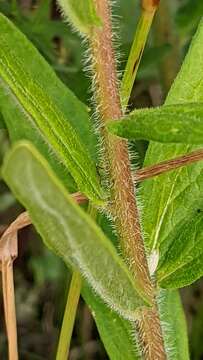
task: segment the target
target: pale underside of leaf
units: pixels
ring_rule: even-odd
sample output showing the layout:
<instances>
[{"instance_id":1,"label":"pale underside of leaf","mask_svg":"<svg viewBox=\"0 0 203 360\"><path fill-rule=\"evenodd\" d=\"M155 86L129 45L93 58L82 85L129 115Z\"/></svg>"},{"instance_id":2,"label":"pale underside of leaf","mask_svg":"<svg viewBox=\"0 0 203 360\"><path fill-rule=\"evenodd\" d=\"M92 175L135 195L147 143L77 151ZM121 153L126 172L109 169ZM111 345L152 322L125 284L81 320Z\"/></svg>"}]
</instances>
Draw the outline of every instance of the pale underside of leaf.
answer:
<instances>
[{"instance_id":1,"label":"pale underside of leaf","mask_svg":"<svg viewBox=\"0 0 203 360\"><path fill-rule=\"evenodd\" d=\"M78 207L67 193L61 184L53 174L48 164L33 147L28 142L14 147L7 159L3 168L3 175L5 180L16 196L27 209L34 224L48 247L58 255L70 266L79 270L93 288L106 303L117 311L124 317L131 320L135 319L139 307L147 304L148 300L138 287L135 283L127 268L111 243L86 213Z\"/></svg>"}]
</instances>

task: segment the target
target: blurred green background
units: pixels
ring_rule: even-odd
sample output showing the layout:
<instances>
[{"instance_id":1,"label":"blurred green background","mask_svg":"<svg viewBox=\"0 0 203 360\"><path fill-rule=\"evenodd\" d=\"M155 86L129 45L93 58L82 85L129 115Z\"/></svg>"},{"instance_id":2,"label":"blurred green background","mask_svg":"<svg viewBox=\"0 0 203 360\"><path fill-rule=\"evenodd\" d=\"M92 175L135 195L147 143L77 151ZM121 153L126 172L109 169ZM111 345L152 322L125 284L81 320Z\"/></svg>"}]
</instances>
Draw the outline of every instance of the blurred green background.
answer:
<instances>
[{"instance_id":1,"label":"blurred green background","mask_svg":"<svg viewBox=\"0 0 203 360\"><path fill-rule=\"evenodd\" d=\"M15 263L15 283L20 360L31 360L54 359L68 288L70 277L63 263L45 248L32 227L28 227L19 232L19 256ZM203 13L203 0L163 0L155 20L139 71L130 102L131 108L137 107L156 106L162 103L180 67L198 23ZM90 81L83 65L86 59L86 45L81 43L80 39L62 20L54 0L0 0L0 11L7 15L33 43L52 66L63 82L76 93L81 100L90 106L91 100ZM71 345L70 360L103 360L108 359L87 306L81 300L79 306ZM139 0L116 0L114 8L114 16L118 65L118 70L122 74L139 17ZM191 356L192 360L203 360L203 280L194 285L185 289L181 292L188 324ZM1 179L0 174L0 235L5 230L7 226L23 210L13 197ZM0 359L7 359L7 346L3 313L2 292L0 298ZM141 167L147 147L146 142L132 143L132 152L137 152L136 161ZM0 167L4 155L9 146L9 142L6 131L0 129Z\"/></svg>"}]
</instances>

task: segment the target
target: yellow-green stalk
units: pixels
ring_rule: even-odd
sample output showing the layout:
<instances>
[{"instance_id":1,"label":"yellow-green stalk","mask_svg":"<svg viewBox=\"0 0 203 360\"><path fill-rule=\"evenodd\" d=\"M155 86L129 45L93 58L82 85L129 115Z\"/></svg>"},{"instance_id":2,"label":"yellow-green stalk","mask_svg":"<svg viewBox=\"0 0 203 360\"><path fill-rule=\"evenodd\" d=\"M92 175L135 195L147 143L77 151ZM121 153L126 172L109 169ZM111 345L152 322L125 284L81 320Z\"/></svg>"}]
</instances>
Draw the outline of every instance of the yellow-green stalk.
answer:
<instances>
[{"instance_id":1,"label":"yellow-green stalk","mask_svg":"<svg viewBox=\"0 0 203 360\"><path fill-rule=\"evenodd\" d=\"M148 36L157 8L159 4L159 0L144 0L141 4L141 15L137 27L134 39L128 59L123 78L121 86L121 92L120 90L122 102L124 109L127 107L130 96L140 63L143 53Z\"/></svg>"},{"instance_id":2,"label":"yellow-green stalk","mask_svg":"<svg viewBox=\"0 0 203 360\"><path fill-rule=\"evenodd\" d=\"M60 335L57 352L56 359L57 360L67 359L68 357L72 335L78 304L80 296L81 288L82 281L80 272L74 271L72 277L70 286L66 305Z\"/></svg>"}]
</instances>

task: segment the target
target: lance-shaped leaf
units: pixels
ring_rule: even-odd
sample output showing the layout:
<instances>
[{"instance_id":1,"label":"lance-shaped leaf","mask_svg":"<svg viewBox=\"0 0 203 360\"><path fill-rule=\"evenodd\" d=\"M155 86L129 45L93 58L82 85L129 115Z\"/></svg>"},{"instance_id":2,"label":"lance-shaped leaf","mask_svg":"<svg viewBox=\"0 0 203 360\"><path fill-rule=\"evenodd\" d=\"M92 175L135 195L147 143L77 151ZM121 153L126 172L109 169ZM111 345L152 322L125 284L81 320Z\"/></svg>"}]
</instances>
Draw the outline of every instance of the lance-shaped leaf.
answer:
<instances>
[{"instance_id":1,"label":"lance-shaped leaf","mask_svg":"<svg viewBox=\"0 0 203 360\"><path fill-rule=\"evenodd\" d=\"M141 291L121 258L120 258L111 242L106 237L101 230L92 220L71 198L62 185L52 172L48 164L45 160L30 143L25 142L20 144L16 144L9 154L6 160L2 171L4 179L19 200L25 207L28 211L33 223L48 247L64 260L66 264L79 270L93 288L103 299L106 303L117 311L124 317L130 319L135 319L138 308L149 302L148 298Z\"/></svg>"},{"instance_id":2,"label":"lance-shaped leaf","mask_svg":"<svg viewBox=\"0 0 203 360\"><path fill-rule=\"evenodd\" d=\"M103 197L104 195L99 182L94 162L90 157L87 149L78 135L78 119L82 128L88 128L85 123L88 118L84 105L80 103L70 91L66 89L57 78L51 69L25 37L2 15L0 15L0 25L1 29L0 40L1 45L0 50L0 106L11 137L14 141L18 139L27 139L32 141L52 162L54 169L58 162L62 163L64 172L70 172L81 191L98 204L103 203ZM91 144L91 140L88 134L87 136ZM83 132L84 139L87 135Z\"/></svg>"},{"instance_id":3,"label":"lance-shaped leaf","mask_svg":"<svg viewBox=\"0 0 203 360\"><path fill-rule=\"evenodd\" d=\"M123 120L111 122L108 126L108 129L113 133L124 138L140 140L142 139L151 140L164 143L178 143L201 144L203 143L203 103L195 103L189 104L184 104L166 105L161 107L148 109L137 110L132 112Z\"/></svg>"},{"instance_id":4,"label":"lance-shaped leaf","mask_svg":"<svg viewBox=\"0 0 203 360\"><path fill-rule=\"evenodd\" d=\"M196 254L193 262L192 258L195 247L194 239L199 239L191 234L190 228L187 225L193 217L197 217L196 213L203 208L203 183L202 179L203 165L203 161L198 163L182 168L160 176L153 180L148 180L143 183L141 191L143 206L142 217L143 215L143 225L146 236L147 247L152 254L156 251L159 253L158 277L160 277L161 286L165 286L173 288L186 285L198 279L203 273L203 262L197 262L196 270L194 271L194 262L198 260ZM203 102L203 53L202 49L203 35L203 22L201 22L180 72L171 89L166 101L166 105L170 105L178 103L184 104L186 103ZM185 238L181 237L183 243L182 248L188 249L189 242L194 245L193 249L190 253L191 259L179 274L178 276L170 277L170 282L164 283L161 273L162 270L167 272L166 268L171 266L171 260L168 265L165 262L169 260L169 252L167 257L166 255L170 248L172 249L176 241L180 247L179 236L180 238L179 226L184 230ZM151 142L148 149L145 161L145 166L160 162L195 150L198 148L190 145L162 144ZM179 260L175 260L175 271L177 268L177 263L184 265L184 260L179 249L177 254L173 257L179 256ZM195 226L192 228L198 234L201 229ZM200 244L198 241L197 250Z\"/></svg>"},{"instance_id":5,"label":"lance-shaped leaf","mask_svg":"<svg viewBox=\"0 0 203 360\"><path fill-rule=\"evenodd\" d=\"M101 26L102 23L100 18L97 15L95 7L94 0L58 0L58 2L66 19L67 19L73 24L75 28L83 34L88 35L91 33L93 27L96 26L96 27Z\"/></svg>"}]
</instances>

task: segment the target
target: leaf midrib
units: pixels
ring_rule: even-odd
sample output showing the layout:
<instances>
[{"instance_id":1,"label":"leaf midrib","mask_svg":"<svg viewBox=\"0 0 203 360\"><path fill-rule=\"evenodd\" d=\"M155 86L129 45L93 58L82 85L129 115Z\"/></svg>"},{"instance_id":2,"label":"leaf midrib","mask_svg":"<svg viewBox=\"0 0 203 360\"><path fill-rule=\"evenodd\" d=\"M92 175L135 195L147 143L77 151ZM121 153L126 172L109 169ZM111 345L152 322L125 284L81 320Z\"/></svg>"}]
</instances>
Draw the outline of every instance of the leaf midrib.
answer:
<instances>
[{"instance_id":1,"label":"leaf midrib","mask_svg":"<svg viewBox=\"0 0 203 360\"><path fill-rule=\"evenodd\" d=\"M44 134L43 130L40 129L33 116L30 112L24 105L20 99L19 100L18 95L14 89L16 88L11 88L11 87L3 76L2 74L1 74L0 78L6 89L10 91L15 100L19 105L22 109L22 112L25 112L28 116L29 121L31 122L32 126L34 126L36 130L38 130L42 137L45 142L47 143L46 134ZM83 177L87 178L87 175L76 159L72 156L71 152L60 139L60 143L64 146L64 148L68 150L68 153L71 159L77 166L80 170L80 171L83 175ZM35 102L32 101L32 95L28 90L29 97L30 103L31 101L32 106L34 106L36 112L39 112L39 110L35 103ZM43 113L41 111L40 115L48 126L49 126L48 120L46 118ZM91 181L91 177L88 177L88 181L91 185L92 189L92 192L95 193L95 189ZM24 92L24 89L20 86L17 91L21 91L26 97L26 92ZM63 159L57 152L57 156L57 157L61 159L64 165L67 166ZM48 143L55 154L56 152L56 151L53 146L49 143ZM4 68L5 70L4 63L0 60L1 64ZM50 125L50 128L54 134L58 134L56 133L52 130ZM63 126L60 122L60 126L62 126L63 128ZM38 86L38 83L34 85ZM11 80L12 78L12 73L11 74ZM74 128L72 130L75 132ZM12 72L12 69L10 69L11 71Z\"/></svg>"}]
</instances>

